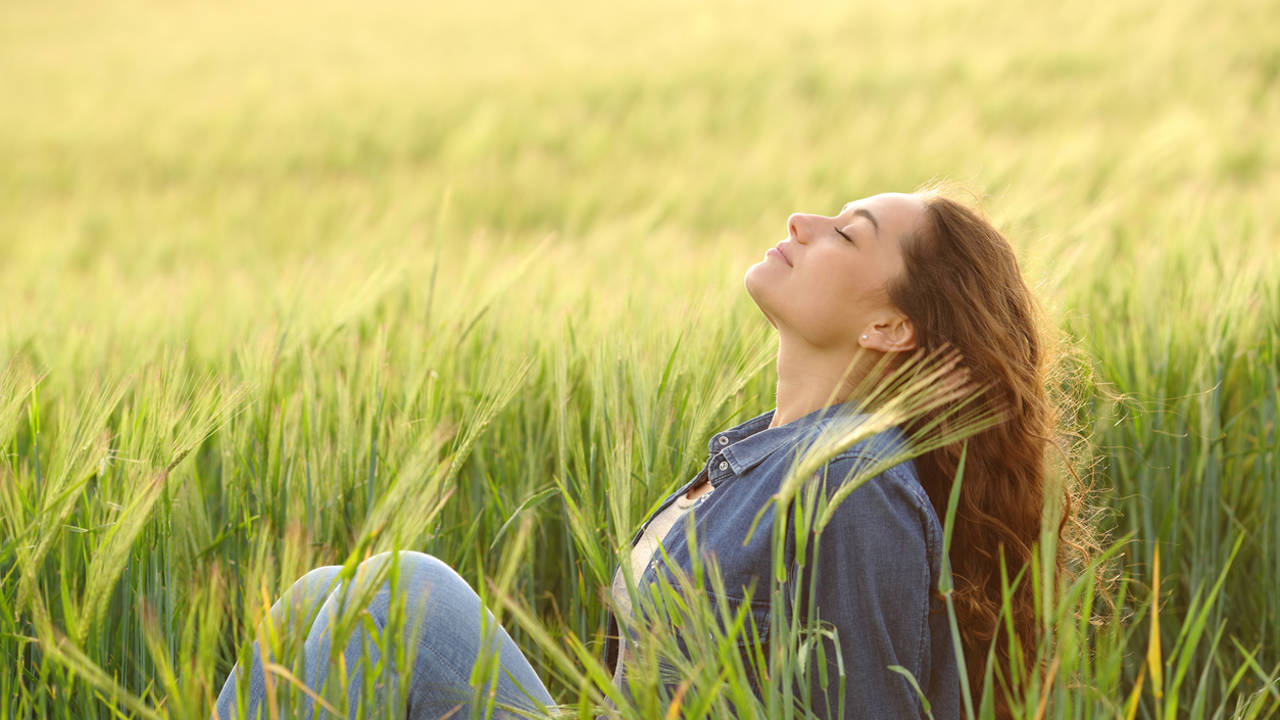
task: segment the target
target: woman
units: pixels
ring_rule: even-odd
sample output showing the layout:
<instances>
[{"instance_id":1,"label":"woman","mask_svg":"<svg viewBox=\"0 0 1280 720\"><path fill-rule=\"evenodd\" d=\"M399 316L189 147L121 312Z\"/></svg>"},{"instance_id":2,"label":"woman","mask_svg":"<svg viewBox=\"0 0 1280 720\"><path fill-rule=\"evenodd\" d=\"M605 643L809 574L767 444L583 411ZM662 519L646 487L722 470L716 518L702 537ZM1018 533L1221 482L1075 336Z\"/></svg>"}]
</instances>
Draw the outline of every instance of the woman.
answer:
<instances>
[{"instance_id":1,"label":"woman","mask_svg":"<svg viewBox=\"0 0 1280 720\"><path fill-rule=\"evenodd\" d=\"M753 593L770 575L771 503L796 462L825 433L860 418L841 403L911 357L958 350L970 381L982 389L980 403L1001 422L968 437L949 562L954 606L970 688L981 689L989 650L994 646L995 676L1016 689L1033 669L1036 623L1029 581L1015 584L1008 619L1001 618L1002 564L1012 578L1029 563L1046 499L1046 455L1058 418L1045 390L1047 365L1031 296L1007 240L974 211L935 192L880 194L847 204L836 216L794 214L787 221L788 236L745 273L745 288L779 334L776 409L711 437L707 462L695 478L668 498L633 541L628 573L619 572L613 588L619 615L633 628L628 588L671 578L698 557L715 557L729 606L747 605L753 627L768 626L771 606ZM915 428L937 428L945 402L900 427L854 443L825 459L818 475L832 487L869 464L878 471L835 506L820 542L786 549L805 606L836 630L823 657L828 667L800 671L810 709L819 717L918 717L923 693L935 718L960 717L961 677L939 588L945 569L941 524L963 448L954 442L885 468L875 460L897 453ZM369 611L377 631L403 605L415 652L411 669L384 662L402 675L383 682L388 692L402 696L412 718L468 717L473 697L490 696L502 707L541 711L554 701L512 640L481 607L475 592L442 561L417 553L375 556L360 569L373 579L334 584L338 568L320 568L301 578L270 611L272 624L298 617L309 629L304 649L307 687L319 688L326 676L331 620L358 590L374 595ZM218 700L219 717L233 717L239 677L252 718L269 685L255 642L253 667L246 679L233 670ZM363 667L379 667L379 645L366 640L373 627L355 632L341 653L353 688L359 688ZM611 632L607 660L621 683L635 634ZM476 657L487 647L500 666L473 674ZM675 526L681 517L698 541L695 552ZM994 692L998 716L1009 715L1004 692ZM391 565L400 578L389 585L380 576ZM358 692L351 690L348 711L354 712ZM1058 526L1060 534L1070 512L1069 502Z\"/></svg>"}]
</instances>

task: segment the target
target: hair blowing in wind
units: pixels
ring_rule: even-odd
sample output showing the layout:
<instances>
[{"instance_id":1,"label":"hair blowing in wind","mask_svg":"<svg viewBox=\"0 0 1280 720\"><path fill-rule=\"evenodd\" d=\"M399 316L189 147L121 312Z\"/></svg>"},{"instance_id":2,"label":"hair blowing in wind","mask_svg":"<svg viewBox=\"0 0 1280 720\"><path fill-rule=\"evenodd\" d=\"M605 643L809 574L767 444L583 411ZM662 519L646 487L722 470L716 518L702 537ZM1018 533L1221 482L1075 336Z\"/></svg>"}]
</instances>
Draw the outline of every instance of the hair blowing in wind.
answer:
<instances>
[{"instance_id":1,"label":"hair blowing in wind","mask_svg":"<svg viewBox=\"0 0 1280 720\"><path fill-rule=\"evenodd\" d=\"M949 560L955 588L953 594L970 687L979 692L985 674L989 649L994 645L996 687L992 688L998 717L1012 717L1000 684L1020 686L1034 669L1038 629L1029 566L1046 507L1062 515L1051 519L1061 541L1074 511L1068 490L1061 503L1047 496L1058 486L1049 481L1048 453L1058 430L1059 412L1046 389L1051 361L1038 320L1038 309L1008 241L980 214L930 188L918 192L926 204L924 226L903 243L904 273L890 289L891 301L913 320L918 345L928 353L946 347L960 351L972 382L983 388L982 399L1003 421L969 438ZM920 480L941 518L944 514L962 449L955 443L931 450L916 459ZM1010 582L1022 572L1010 601L1011 625L1017 640L1012 651L1002 617L1002 562ZM1065 570L1064 542L1057 544L1056 575ZM933 413L915 422L928 423Z\"/></svg>"}]
</instances>

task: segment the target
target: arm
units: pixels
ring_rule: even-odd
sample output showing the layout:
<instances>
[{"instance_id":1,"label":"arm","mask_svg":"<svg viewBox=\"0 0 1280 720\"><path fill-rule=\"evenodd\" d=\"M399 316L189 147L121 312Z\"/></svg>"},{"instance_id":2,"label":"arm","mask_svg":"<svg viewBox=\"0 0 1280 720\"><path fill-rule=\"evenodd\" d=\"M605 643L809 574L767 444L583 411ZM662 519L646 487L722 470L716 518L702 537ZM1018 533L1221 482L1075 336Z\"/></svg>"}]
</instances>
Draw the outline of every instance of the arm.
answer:
<instances>
[{"instance_id":1,"label":"arm","mask_svg":"<svg viewBox=\"0 0 1280 720\"><path fill-rule=\"evenodd\" d=\"M909 471L899 468L870 479L844 498L809 554L808 569L799 577L806 585L800 596L812 601L812 612L824 623L834 627L839 643L824 637L827 688L821 687L821 658L815 657L807 672L813 712L828 718L920 718L923 709L915 691L903 676L887 668L899 664L913 674L922 688L929 688L929 598L932 580L928 533L922 504L929 502ZM828 464L826 478L828 497L850 474L858 460L840 457ZM840 661L845 672L843 698L840 687Z\"/></svg>"}]
</instances>

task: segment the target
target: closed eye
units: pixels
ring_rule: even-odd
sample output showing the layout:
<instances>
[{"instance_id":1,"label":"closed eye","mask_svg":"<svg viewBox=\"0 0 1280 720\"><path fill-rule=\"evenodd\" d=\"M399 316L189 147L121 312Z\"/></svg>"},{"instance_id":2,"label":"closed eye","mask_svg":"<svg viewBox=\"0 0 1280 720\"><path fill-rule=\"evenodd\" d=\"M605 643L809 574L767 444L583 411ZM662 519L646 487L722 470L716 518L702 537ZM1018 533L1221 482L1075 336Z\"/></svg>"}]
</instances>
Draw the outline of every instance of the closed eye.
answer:
<instances>
[{"instance_id":1,"label":"closed eye","mask_svg":"<svg viewBox=\"0 0 1280 720\"><path fill-rule=\"evenodd\" d=\"M854 242L851 237L842 231L839 227L833 226L833 229L842 237L846 240L852 243Z\"/></svg>"}]
</instances>

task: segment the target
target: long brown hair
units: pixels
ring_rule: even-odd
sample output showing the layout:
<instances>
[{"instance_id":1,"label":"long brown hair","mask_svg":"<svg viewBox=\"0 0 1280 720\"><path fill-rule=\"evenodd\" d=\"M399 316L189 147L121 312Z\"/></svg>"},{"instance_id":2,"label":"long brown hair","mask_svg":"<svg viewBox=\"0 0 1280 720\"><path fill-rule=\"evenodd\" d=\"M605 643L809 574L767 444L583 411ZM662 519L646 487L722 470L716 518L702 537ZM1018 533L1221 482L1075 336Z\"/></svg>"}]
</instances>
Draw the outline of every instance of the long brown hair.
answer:
<instances>
[{"instance_id":1,"label":"long brown hair","mask_svg":"<svg viewBox=\"0 0 1280 720\"><path fill-rule=\"evenodd\" d=\"M987 667L988 651L994 649L994 676L1003 680L992 688L998 718L1012 716L1000 684L1015 691L1034 670L1038 632L1030 564L1053 483L1048 478L1050 447L1055 443L1061 417L1046 388L1052 360L1037 303L1024 280L1011 245L983 216L932 187L916 192L926 206L923 228L903 240L904 272L890 288L890 300L912 320L918 345L928 352L948 345L961 353L971 381L984 388L982 399L1003 417L1002 423L969 438L949 557L954 584L953 597L970 685L976 704ZM938 513L943 519L961 455L961 446L951 444L916 458L920 480ZM1062 539L1073 510L1070 490L1062 503L1049 504L1061 512L1055 533ZM1002 617L1002 572L1010 583L1021 572L1010 602L1010 618ZM1003 629L1010 619L1017 648L1010 653L1010 639ZM1054 563L1059 575L1066 570L1062 549Z\"/></svg>"}]
</instances>

